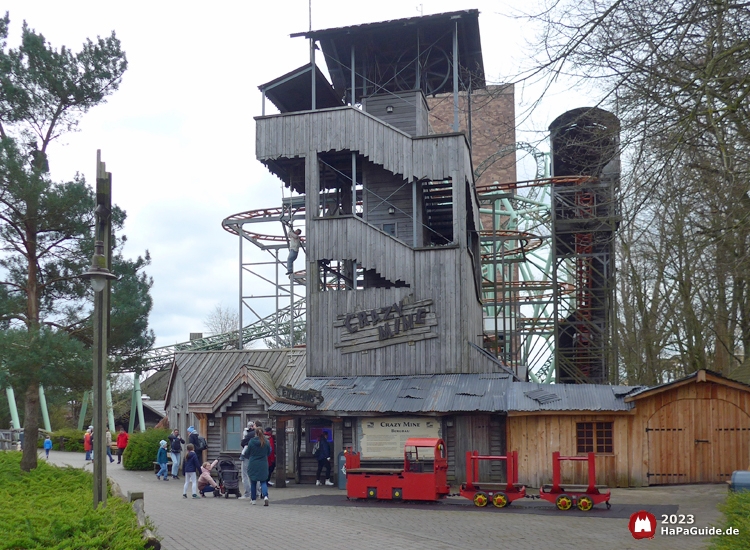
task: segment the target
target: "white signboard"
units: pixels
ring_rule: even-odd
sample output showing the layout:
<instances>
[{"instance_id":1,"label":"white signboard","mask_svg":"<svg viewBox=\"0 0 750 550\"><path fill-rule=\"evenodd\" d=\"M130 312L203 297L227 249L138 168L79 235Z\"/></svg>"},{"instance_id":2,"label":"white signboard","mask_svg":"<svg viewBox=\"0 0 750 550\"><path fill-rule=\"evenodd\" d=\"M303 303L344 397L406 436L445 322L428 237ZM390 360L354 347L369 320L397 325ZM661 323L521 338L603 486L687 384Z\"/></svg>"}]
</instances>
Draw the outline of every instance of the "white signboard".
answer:
<instances>
[{"instance_id":1,"label":"white signboard","mask_svg":"<svg viewBox=\"0 0 750 550\"><path fill-rule=\"evenodd\" d=\"M389 458L402 459L404 455L404 445L407 439L413 437L440 438L440 420L432 417L384 417L380 418L360 418L360 447L363 459L384 459Z\"/></svg>"}]
</instances>

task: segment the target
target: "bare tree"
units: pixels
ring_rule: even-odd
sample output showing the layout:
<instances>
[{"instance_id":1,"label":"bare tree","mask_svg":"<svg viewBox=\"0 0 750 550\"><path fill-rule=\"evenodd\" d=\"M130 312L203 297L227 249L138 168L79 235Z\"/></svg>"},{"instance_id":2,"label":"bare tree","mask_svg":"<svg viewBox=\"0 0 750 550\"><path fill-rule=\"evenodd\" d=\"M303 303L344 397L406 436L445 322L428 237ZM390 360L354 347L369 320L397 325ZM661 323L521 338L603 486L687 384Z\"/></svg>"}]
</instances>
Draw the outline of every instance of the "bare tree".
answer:
<instances>
[{"instance_id":1,"label":"bare tree","mask_svg":"<svg viewBox=\"0 0 750 550\"><path fill-rule=\"evenodd\" d=\"M208 331L214 335L232 333L237 333L239 329L239 316L237 312L225 307L221 304L217 304L214 309L204 320L204 324ZM238 338L236 334L235 337L231 338L228 344L230 347L235 348L238 346Z\"/></svg>"},{"instance_id":2,"label":"bare tree","mask_svg":"<svg viewBox=\"0 0 750 550\"><path fill-rule=\"evenodd\" d=\"M536 74L598 88L602 106L616 113L622 122L624 155L628 160L623 176L623 223L621 227L619 260L620 342L622 370L630 383L654 383L701 368L711 368L728 375L745 363L750 343L750 298L747 290L750 271L750 200L748 182L750 178L750 3L719 0L555 0L534 19L544 25Z\"/></svg>"}]
</instances>

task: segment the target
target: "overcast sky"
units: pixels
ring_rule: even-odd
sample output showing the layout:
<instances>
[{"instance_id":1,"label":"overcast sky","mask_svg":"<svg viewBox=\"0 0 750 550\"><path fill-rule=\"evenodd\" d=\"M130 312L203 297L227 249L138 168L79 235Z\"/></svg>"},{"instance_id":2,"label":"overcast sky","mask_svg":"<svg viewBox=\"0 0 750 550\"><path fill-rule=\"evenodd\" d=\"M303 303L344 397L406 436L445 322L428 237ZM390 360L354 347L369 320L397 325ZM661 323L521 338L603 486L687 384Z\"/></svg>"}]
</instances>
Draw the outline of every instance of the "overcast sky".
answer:
<instances>
[{"instance_id":1,"label":"overcast sky","mask_svg":"<svg viewBox=\"0 0 750 550\"><path fill-rule=\"evenodd\" d=\"M91 185L95 180L96 149L102 149L102 157L113 176L113 201L127 212L125 255L134 257L149 249L153 262L147 271L154 279L151 323L159 347L187 340L189 332L206 332L204 319L219 304L236 311L238 299L238 241L220 227L223 219L241 211L280 205L281 185L254 157L254 117L261 114L261 97L258 86L308 62L308 42L288 35L308 29L308 0L278 0L274 2L106 2L5 0L4 5L11 18L10 45L17 45L23 19L56 47L64 45L77 52L86 37L107 36L114 29L127 55L129 66L119 90L107 102L84 115L78 133L62 136L50 150L50 166L54 180L70 180L77 171L83 173ZM464 9L478 8L485 68L489 83L505 82L522 67L532 32L507 16L513 11L502 1L425 1L421 4L424 15ZM317 29L418 16L420 3L389 0L368 3L332 0L312 0L312 29ZM574 99L569 103L550 104L534 116L540 130L564 110L585 104ZM517 87L517 101L530 100L530 94Z\"/></svg>"}]
</instances>

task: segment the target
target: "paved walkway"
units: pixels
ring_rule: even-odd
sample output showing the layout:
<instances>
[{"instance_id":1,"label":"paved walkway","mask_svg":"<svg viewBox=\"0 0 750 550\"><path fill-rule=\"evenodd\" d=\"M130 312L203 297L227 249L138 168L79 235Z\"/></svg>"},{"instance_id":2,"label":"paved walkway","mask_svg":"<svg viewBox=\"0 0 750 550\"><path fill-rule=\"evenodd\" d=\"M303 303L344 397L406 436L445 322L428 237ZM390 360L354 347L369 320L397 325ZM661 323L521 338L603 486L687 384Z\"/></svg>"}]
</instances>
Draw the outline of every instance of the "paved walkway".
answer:
<instances>
[{"instance_id":1,"label":"paved walkway","mask_svg":"<svg viewBox=\"0 0 750 550\"><path fill-rule=\"evenodd\" d=\"M721 520L717 507L727 493L725 485L696 485L635 489L613 489L611 498L612 510L598 507L587 513L577 511L559 512L551 504L525 498L502 510L475 507L465 498L451 497L440 503L402 503L346 500L345 492L336 488L294 484L284 489L270 488L270 507L252 506L249 501L209 497L198 500L182 498L183 480L157 481L153 473L127 471L116 464L109 464L108 474L125 491L142 491L145 496L145 510L154 524L166 550L195 549L222 549L239 550L257 545L312 550L388 548L422 550L453 550L457 548L508 548L524 550L566 547L636 549L653 548L683 550L706 548L709 539L695 536L661 536L658 532L654 541L634 540L627 527L630 514L641 509L651 510L660 519L660 514L694 514L697 527L715 525ZM50 459L52 463L92 469L91 465L84 466L83 454L52 451Z\"/></svg>"}]
</instances>

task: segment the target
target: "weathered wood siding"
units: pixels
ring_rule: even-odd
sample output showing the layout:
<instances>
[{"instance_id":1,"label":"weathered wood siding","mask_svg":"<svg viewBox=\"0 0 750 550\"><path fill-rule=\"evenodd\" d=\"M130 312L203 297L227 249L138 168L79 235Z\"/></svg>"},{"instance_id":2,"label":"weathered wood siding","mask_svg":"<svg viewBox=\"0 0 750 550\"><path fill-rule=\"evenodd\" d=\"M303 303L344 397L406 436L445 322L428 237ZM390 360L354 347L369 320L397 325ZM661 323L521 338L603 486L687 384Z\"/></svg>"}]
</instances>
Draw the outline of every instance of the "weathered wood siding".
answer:
<instances>
[{"instance_id":1,"label":"weathered wood siding","mask_svg":"<svg viewBox=\"0 0 750 550\"><path fill-rule=\"evenodd\" d=\"M175 374L171 384L170 393L166 402L166 410L169 421L169 425L170 429L178 429L183 438L187 438L187 429L190 424L190 420L188 412L188 399L185 381L181 373L178 370Z\"/></svg>"},{"instance_id":2,"label":"weathered wood siding","mask_svg":"<svg viewBox=\"0 0 750 550\"><path fill-rule=\"evenodd\" d=\"M472 179L470 152L464 134L450 134L414 138L367 113L351 107L340 107L312 112L292 113L262 117L256 117L256 157L260 160L269 160L283 158L306 157L314 153L330 151L357 151L369 160L391 172L409 180L413 177L440 180L449 177L455 170L464 178Z\"/></svg>"},{"instance_id":3,"label":"weathered wood siding","mask_svg":"<svg viewBox=\"0 0 750 550\"><path fill-rule=\"evenodd\" d=\"M350 219L352 226L392 242L376 251L383 259L373 256L373 264L385 277L384 268L392 266L392 272L403 273L410 288L373 289L323 292L314 290L308 294L307 326L309 342L317 343L307 349L307 372L309 376L402 375L413 374L479 372L496 370L489 362L475 363L469 362L469 341L479 344L481 340L482 323L481 308L474 293L471 269L466 270L467 253L457 247L411 250L395 240L376 231L360 220ZM333 326L335 322L344 318L346 314L390 305L408 297L413 301L434 300L430 307L437 321L436 338L388 346L359 353L342 354L336 347L343 329ZM413 275L409 275L387 259L395 257L402 249L412 256ZM353 232L342 246L347 249L360 238ZM327 221L320 220L323 225L334 226ZM461 300L468 296L467 303Z\"/></svg>"},{"instance_id":4,"label":"weathered wood siding","mask_svg":"<svg viewBox=\"0 0 750 550\"><path fill-rule=\"evenodd\" d=\"M630 455L632 463L632 485L689 483L717 483L730 480L733 471L749 469L750 458L750 391L711 382L700 382L687 384L636 400L635 415L633 419Z\"/></svg>"},{"instance_id":5,"label":"weathered wood siding","mask_svg":"<svg viewBox=\"0 0 750 550\"><path fill-rule=\"evenodd\" d=\"M509 415L507 419L507 451L519 451L519 482L535 488L552 482L552 453L557 450L564 456L577 456L576 423L581 422L613 422L613 453L596 455L596 484L614 487L629 487L629 475L628 452L630 448L629 425L632 419L631 415L585 415L551 414L549 415L527 415L523 416ZM586 484L588 480L587 461L563 461L561 466L562 482L570 484Z\"/></svg>"},{"instance_id":6,"label":"weathered wood siding","mask_svg":"<svg viewBox=\"0 0 750 550\"><path fill-rule=\"evenodd\" d=\"M427 135L428 123L428 110L424 94L420 89L416 91L381 94L363 98L362 102L363 110L391 125L396 127L413 136ZM392 107L392 113L387 112L388 106Z\"/></svg>"}]
</instances>

